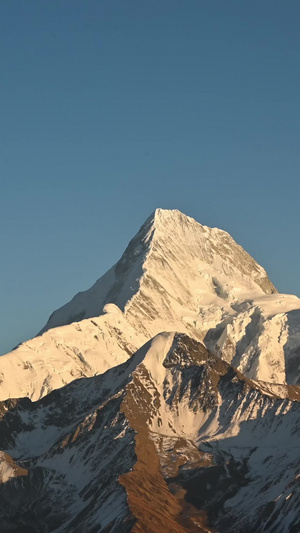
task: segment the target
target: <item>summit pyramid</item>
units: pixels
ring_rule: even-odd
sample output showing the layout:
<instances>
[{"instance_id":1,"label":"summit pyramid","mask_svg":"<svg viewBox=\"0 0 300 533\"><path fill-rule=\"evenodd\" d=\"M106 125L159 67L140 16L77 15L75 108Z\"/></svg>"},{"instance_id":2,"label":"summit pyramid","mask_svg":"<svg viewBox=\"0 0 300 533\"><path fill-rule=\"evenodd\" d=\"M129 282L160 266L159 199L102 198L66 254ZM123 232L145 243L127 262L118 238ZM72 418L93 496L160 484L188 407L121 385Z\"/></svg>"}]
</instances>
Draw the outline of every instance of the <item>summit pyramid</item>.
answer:
<instances>
[{"instance_id":1,"label":"summit pyramid","mask_svg":"<svg viewBox=\"0 0 300 533\"><path fill-rule=\"evenodd\" d=\"M297 384L300 380L300 335L298 325L300 317L300 300L294 296L278 294L264 269L225 231L205 226L176 210L157 209L145 222L130 242L119 261L89 289L79 293L68 303L53 313L37 337L25 342L12 352L0 358L0 398L27 396L35 400L78 378L95 376L126 360L146 342L161 332L172 331L186 334L197 341L204 342L213 354L227 361L251 379L280 384Z\"/></svg>"}]
</instances>

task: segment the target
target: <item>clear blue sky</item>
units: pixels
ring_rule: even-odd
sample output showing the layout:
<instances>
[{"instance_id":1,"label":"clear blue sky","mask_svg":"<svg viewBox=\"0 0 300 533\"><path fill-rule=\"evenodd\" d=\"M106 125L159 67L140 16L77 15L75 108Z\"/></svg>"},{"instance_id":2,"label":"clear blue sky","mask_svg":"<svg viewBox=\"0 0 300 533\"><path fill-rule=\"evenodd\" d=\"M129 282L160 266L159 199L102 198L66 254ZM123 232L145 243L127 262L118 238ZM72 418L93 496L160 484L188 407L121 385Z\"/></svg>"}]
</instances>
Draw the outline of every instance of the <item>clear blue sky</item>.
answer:
<instances>
[{"instance_id":1,"label":"clear blue sky","mask_svg":"<svg viewBox=\"0 0 300 533\"><path fill-rule=\"evenodd\" d=\"M78 291L86 289L118 259L132 236L156 207L177 208L204 224L225 229L267 269L272 280L281 292L300 293L299 267L300 261L299 233L300 103L300 1L252 0L247 2L239 0L80 0L2 0L0 8L0 95L1 117L0 140L1 159L0 174L1 187L0 208L1 263L0 353L4 353L20 341L34 336L45 323L52 311L66 302Z\"/></svg>"}]
</instances>

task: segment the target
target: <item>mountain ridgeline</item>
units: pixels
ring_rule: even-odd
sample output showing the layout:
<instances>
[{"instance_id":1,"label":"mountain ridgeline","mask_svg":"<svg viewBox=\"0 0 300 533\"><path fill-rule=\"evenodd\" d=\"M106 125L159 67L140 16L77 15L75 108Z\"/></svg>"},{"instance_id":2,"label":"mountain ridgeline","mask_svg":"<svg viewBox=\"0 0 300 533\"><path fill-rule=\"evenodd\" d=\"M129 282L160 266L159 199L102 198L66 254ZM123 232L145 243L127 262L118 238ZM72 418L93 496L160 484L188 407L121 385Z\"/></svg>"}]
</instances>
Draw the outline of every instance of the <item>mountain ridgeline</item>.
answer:
<instances>
[{"instance_id":1,"label":"mountain ridgeline","mask_svg":"<svg viewBox=\"0 0 300 533\"><path fill-rule=\"evenodd\" d=\"M190 531L224 533L300 532L300 458L299 454L300 408L300 301L296 296L279 294L260 265L224 231L204 226L176 210L157 209L145 222L116 264L88 290L77 294L71 301L53 313L40 333L0 359L0 515L1 531L65 533Z\"/></svg>"}]
</instances>

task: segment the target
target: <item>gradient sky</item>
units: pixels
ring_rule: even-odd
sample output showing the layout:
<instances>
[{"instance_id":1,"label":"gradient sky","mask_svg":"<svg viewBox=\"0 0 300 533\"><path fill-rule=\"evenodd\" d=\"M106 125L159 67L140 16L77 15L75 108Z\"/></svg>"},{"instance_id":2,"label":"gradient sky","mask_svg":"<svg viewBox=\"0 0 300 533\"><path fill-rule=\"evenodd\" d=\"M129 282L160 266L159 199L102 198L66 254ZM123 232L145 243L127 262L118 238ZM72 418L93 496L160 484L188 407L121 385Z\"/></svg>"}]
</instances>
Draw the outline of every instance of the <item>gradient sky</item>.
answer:
<instances>
[{"instance_id":1,"label":"gradient sky","mask_svg":"<svg viewBox=\"0 0 300 533\"><path fill-rule=\"evenodd\" d=\"M1 117L0 139L1 161L0 173L1 295L0 326L0 353L35 335L46 322L51 312L72 298L76 292L86 289L117 260L142 223L156 207L177 208L204 224L225 229L267 269L272 280L280 291L300 295L299 198L300 152L299 148L300 0L248 0L143 0L2 0L0 8L0 95Z\"/></svg>"}]
</instances>

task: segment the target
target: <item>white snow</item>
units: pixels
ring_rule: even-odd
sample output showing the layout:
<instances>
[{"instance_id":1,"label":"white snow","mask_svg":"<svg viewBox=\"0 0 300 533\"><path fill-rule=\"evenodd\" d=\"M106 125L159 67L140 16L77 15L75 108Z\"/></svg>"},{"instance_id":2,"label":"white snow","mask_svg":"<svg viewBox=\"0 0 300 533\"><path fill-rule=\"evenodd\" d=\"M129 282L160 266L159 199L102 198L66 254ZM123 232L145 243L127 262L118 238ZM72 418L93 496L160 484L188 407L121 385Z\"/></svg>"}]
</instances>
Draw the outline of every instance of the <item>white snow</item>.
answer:
<instances>
[{"instance_id":1,"label":"white snow","mask_svg":"<svg viewBox=\"0 0 300 533\"><path fill-rule=\"evenodd\" d=\"M174 332L170 333L166 332L162 332L162 333L158 335L152 340L150 345L142 362L149 372L152 378L156 385L161 386L165 378L166 374L166 370L163 366L163 362L172 345L173 340L174 336Z\"/></svg>"},{"instance_id":2,"label":"white snow","mask_svg":"<svg viewBox=\"0 0 300 533\"><path fill-rule=\"evenodd\" d=\"M24 343L11 353L0 358L0 398L28 396L35 400L75 379L100 373L124 361L149 339L164 331L183 332L198 340L205 341L210 349L237 367L249 377L275 383L286 383L286 375L289 374L289 382L296 383L300 373L287 369L287 364L294 368L295 353L300 346L300 315L294 315L300 308L300 300L294 296L277 294L264 269L224 231L204 226L176 210L157 209L145 223L130 243L119 262L89 289L76 295L69 303L53 313L40 336Z\"/></svg>"},{"instance_id":3,"label":"white snow","mask_svg":"<svg viewBox=\"0 0 300 533\"><path fill-rule=\"evenodd\" d=\"M249 378L275 383L286 383L286 365L291 352L300 346L300 330L299 326L300 314L300 299L293 295L273 294L252 298L237 306L236 313L225 317L223 321L224 329L217 341L212 338L207 344L212 351L236 367ZM288 319L294 311L299 311L293 323ZM290 378L288 383L295 383ZM298 373L294 379L300 378Z\"/></svg>"},{"instance_id":4,"label":"white snow","mask_svg":"<svg viewBox=\"0 0 300 533\"><path fill-rule=\"evenodd\" d=\"M101 374L110 368L123 362L145 342L146 338L133 329L122 313L115 310L104 315L47 331L42 335L22 344L14 351L0 358L0 378L2 382L0 388L0 399L28 396L34 401L54 390L76 379Z\"/></svg>"}]
</instances>

